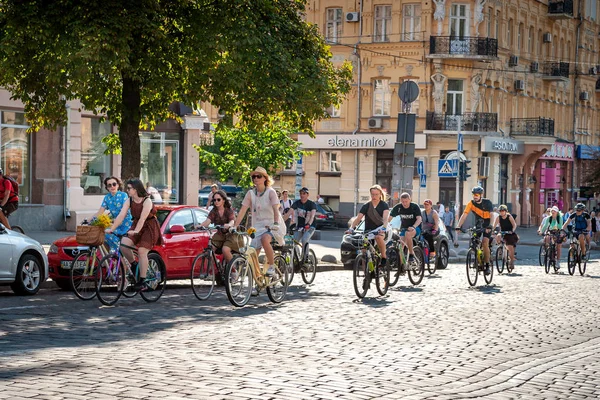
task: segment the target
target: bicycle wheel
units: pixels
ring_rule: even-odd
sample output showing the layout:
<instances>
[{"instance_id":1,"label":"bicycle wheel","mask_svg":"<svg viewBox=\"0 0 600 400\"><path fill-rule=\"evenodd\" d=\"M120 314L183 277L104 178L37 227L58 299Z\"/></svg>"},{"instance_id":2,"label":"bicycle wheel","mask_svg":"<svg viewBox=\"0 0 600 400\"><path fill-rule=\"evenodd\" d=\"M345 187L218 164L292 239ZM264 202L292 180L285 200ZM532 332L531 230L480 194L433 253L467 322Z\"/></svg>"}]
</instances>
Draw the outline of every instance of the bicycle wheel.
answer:
<instances>
[{"instance_id":1,"label":"bicycle wheel","mask_svg":"<svg viewBox=\"0 0 600 400\"><path fill-rule=\"evenodd\" d=\"M213 259L210 254L205 252L200 254L194 259L191 272L191 284L194 295L200 300L204 300L208 299L214 290L216 270Z\"/></svg>"},{"instance_id":2,"label":"bicycle wheel","mask_svg":"<svg viewBox=\"0 0 600 400\"><path fill-rule=\"evenodd\" d=\"M544 258L544 265L546 274L549 274L552 266L552 262L553 256L551 255L555 254L555 252L554 248L551 244L548 250L549 251L545 251L543 256Z\"/></svg>"},{"instance_id":3,"label":"bicycle wheel","mask_svg":"<svg viewBox=\"0 0 600 400\"><path fill-rule=\"evenodd\" d=\"M20 226L16 225L12 225L11 227L11 231L12 230L19 233L24 234L25 234L24 230Z\"/></svg>"},{"instance_id":4,"label":"bicycle wheel","mask_svg":"<svg viewBox=\"0 0 600 400\"><path fill-rule=\"evenodd\" d=\"M82 300L88 300L92 299L96 296L97 278L96 268L98 267L100 259L97 257L97 253L93 254L89 251L83 251L75 258L71 264L70 277L70 284L75 295Z\"/></svg>"},{"instance_id":5,"label":"bicycle wheel","mask_svg":"<svg viewBox=\"0 0 600 400\"><path fill-rule=\"evenodd\" d=\"M478 264L475 250L471 248L467 253L466 262L466 266L467 278L470 286L475 286L477 282L478 276Z\"/></svg>"},{"instance_id":6,"label":"bicycle wheel","mask_svg":"<svg viewBox=\"0 0 600 400\"><path fill-rule=\"evenodd\" d=\"M577 251L575 248L571 247L569 250L568 257L568 271L570 275L574 275L575 270L578 263L577 262Z\"/></svg>"},{"instance_id":7,"label":"bicycle wheel","mask_svg":"<svg viewBox=\"0 0 600 400\"><path fill-rule=\"evenodd\" d=\"M415 260L414 262L408 265L407 269L408 277L410 281L414 286L420 284L424 276L425 267L424 256L423 250L420 247L416 246L413 249Z\"/></svg>"},{"instance_id":8,"label":"bicycle wheel","mask_svg":"<svg viewBox=\"0 0 600 400\"><path fill-rule=\"evenodd\" d=\"M376 277L376 286L378 293L382 296L386 294L389 288L390 274L390 270L387 264L383 266L377 266L375 271Z\"/></svg>"},{"instance_id":9,"label":"bicycle wheel","mask_svg":"<svg viewBox=\"0 0 600 400\"><path fill-rule=\"evenodd\" d=\"M494 270L493 265L490 265L489 272L489 274L485 274L485 271L484 274L484 279L487 285L491 284L493 278Z\"/></svg>"},{"instance_id":10,"label":"bicycle wheel","mask_svg":"<svg viewBox=\"0 0 600 400\"><path fill-rule=\"evenodd\" d=\"M129 290L129 286L133 285L137 282L139 275L139 267L130 266L130 269L125 271L124 289L122 295L127 298L132 298L136 296L138 292L131 290ZM123 265L125 268L124 264Z\"/></svg>"},{"instance_id":11,"label":"bicycle wheel","mask_svg":"<svg viewBox=\"0 0 600 400\"><path fill-rule=\"evenodd\" d=\"M287 261L281 256L276 256L274 259L275 273L270 278L266 290L269 299L274 303L279 303L284 300L287 293L288 283L289 285L288 265Z\"/></svg>"},{"instance_id":12,"label":"bicycle wheel","mask_svg":"<svg viewBox=\"0 0 600 400\"><path fill-rule=\"evenodd\" d=\"M316 276L317 268L317 259L316 255L312 249L309 249L309 253L306 262L301 270L301 275L303 280L305 284L309 284L313 283Z\"/></svg>"},{"instance_id":13,"label":"bicycle wheel","mask_svg":"<svg viewBox=\"0 0 600 400\"><path fill-rule=\"evenodd\" d=\"M146 278L147 289L140 292L141 297L147 302L155 302L161 297L165 290L167 277L166 269L159 255L153 253L148 255L149 263Z\"/></svg>"},{"instance_id":14,"label":"bicycle wheel","mask_svg":"<svg viewBox=\"0 0 600 400\"><path fill-rule=\"evenodd\" d=\"M430 254L427 264L427 269L430 275L432 275L436 273L437 257L432 263L431 256Z\"/></svg>"},{"instance_id":15,"label":"bicycle wheel","mask_svg":"<svg viewBox=\"0 0 600 400\"><path fill-rule=\"evenodd\" d=\"M400 275L400 260L399 256L398 251L395 247L391 247L387 249L387 261L390 272L390 279L389 286L392 287L396 285L399 279Z\"/></svg>"},{"instance_id":16,"label":"bicycle wheel","mask_svg":"<svg viewBox=\"0 0 600 400\"><path fill-rule=\"evenodd\" d=\"M586 270L587 260L589 257L589 247L586 254L586 257L581 259L579 263L579 271L581 276L583 276L584 275Z\"/></svg>"},{"instance_id":17,"label":"bicycle wheel","mask_svg":"<svg viewBox=\"0 0 600 400\"><path fill-rule=\"evenodd\" d=\"M506 261L504 257L504 253L505 247L501 246L497 248L495 258L496 266L498 273L502 273L504 270L504 266L505 268Z\"/></svg>"},{"instance_id":18,"label":"bicycle wheel","mask_svg":"<svg viewBox=\"0 0 600 400\"><path fill-rule=\"evenodd\" d=\"M226 269L225 285L227 296L232 305L239 307L243 307L249 301L254 283L254 281L249 261L244 257L240 255L236 255L229 263Z\"/></svg>"},{"instance_id":19,"label":"bicycle wheel","mask_svg":"<svg viewBox=\"0 0 600 400\"><path fill-rule=\"evenodd\" d=\"M117 254L108 254L101 260L97 269L97 285L96 290L99 301L103 304L109 306L114 305L122 295L125 277L124 276L124 269Z\"/></svg>"},{"instance_id":20,"label":"bicycle wheel","mask_svg":"<svg viewBox=\"0 0 600 400\"><path fill-rule=\"evenodd\" d=\"M509 274L513 272L514 270L514 262L510 256L507 256L506 267Z\"/></svg>"},{"instance_id":21,"label":"bicycle wheel","mask_svg":"<svg viewBox=\"0 0 600 400\"><path fill-rule=\"evenodd\" d=\"M354 267L353 278L354 289L356 294L358 298L364 298L369 288L370 284L370 273L368 269L368 264L366 255L362 254L356 258Z\"/></svg>"},{"instance_id":22,"label":"bicycle wheel","mask_svg":"<svg viewBox=\"0 0 600 400\"><path fill-rule=\"evenodd\" d=\"M547 253L545 244L543 244L540 246L539 253L539 262L540 266L545 266L546 264Z\"/></svg>"}]
</instances>

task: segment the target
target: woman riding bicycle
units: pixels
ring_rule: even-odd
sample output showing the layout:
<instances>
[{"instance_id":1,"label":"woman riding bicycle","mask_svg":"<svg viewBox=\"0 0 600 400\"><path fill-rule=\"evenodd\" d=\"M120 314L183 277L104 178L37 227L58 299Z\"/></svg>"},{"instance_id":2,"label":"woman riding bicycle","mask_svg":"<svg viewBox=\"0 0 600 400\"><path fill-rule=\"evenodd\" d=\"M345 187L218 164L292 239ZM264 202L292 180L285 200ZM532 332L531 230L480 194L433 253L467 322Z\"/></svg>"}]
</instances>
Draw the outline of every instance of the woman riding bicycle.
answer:
<instances>
[{"instance_id":1,"label":"woman riding bicycle","mask_svg":"<svg viewBox=\"0 0 600 400\"><path fill-rule=\"evenodd\" d=\"M213 206L206 219L201 225L201 227L208 227L211 223L222 227L212 237L211 242L215 252L221 251L224 257L226 264L233 258L232 251L238 252L240 247L238 241L238 237L232 233L228 232L229 227L234 227L235 214L231 206L231 202L223 190L217 190L212 197L212 203L207 206Z\"/></svg>"},{"instance_id":2,"label":"woman riding bicycle","mask_svg":"<svg viewBox=\"0 0 600 400\"><path fill-rule=\"evenodd\" d=\"M438 214L432 207L432 200L426 199L424 202L424 211L420 214L422 214L422 235L428 243L429 251L429 256L432 263L435 258L436 254L435 249L434 240L439 234L438 228L439 224L439 218Z\"/></svg>"},{"instance_id":3,"label":"woman riding bicycle","mask_svg":"<svg viewBox=\"0 0 600 400\"><path fill-rule=\"evenodd\" d=\"M515 248L519 238L515 232L517 227L516 223L512 215L508 213L508 207L504 204L499 206L499 215L494 222L493 229L499 226L502 232L511 232L504 234L504 238L511 262L511 268L514 268L515 252ZM501 244L502 234L499 232L496 238L496 244Z\"/></svg>"},{"instance_id":4,"label":"woman riding bicycle","mask_svg":"<svg viewBox=\"0 0 600 400\"><path fill-rule=\"evenodd\" d=\"M156 217L156 210L149 195L146 191L145 187L141 180L137 179L127 180L126 189L130 197L124 204L122 209L110 228L105 231L110 234L117 229L125 218L130 208L133 219L132 227L127 233L127 237L122 237L120 249L123 256L134 266L134 255L132 249L137 248L139 260L139 275L138 280L132 289L136 291L146 290L147 286L145 282L148 266L148 254L152 247L163 243L159 222Z\"/></svg>"},{"instance_id":5,"label":"woman riding bicycle","mask_svg":"<svg viewBox=\"0 0 600 400\"><path fill-rule=\"evenodd\" d=\"M563 217L560 211L556 205L551 208L551 215L544 219L544 221L540 227L537 232L539 235L544 234L548 231L551 231L557 234L557 244L556 249L557 253L556 268L560 269L561 248L561 244L563 240L563 236L557 233L562 229L563 225ZM550 242L550 237L546 236L544 240L547 246Z\"/></svg>"},{"instance_id":6,"label":"woman riding bicycle","mask_svg":"<svg viewBox=\"0 0 600 400\"><path fill-rule=\"evenodd\" d=\"M104 184L109 193L105 195L100 208L94 216L94 219L107 212L110 215L111 219L115 219L120 213L124 205L127 201L128 197L126 193L121 191L122 187L122 182L117 178L113 176L104 179ZM105 236L105 242L109 247L111 251L117 251L119 246L119 239L116 235L122 236L130 229L132 221L131 213L128 211L122 223L115 229L114 234L106 233Z\"/></svg>"},{"instance_id":7,"label":"woman riding bicycle","mask_svg":"<svg viewBox=\"0 0 600 400\"><path fill-rule=\"evenodd\" d=\"M240 210L234 224L237 227L243 219L247 211L251 208L252 225L256 230L255 237L251 244L259 253L261 248L264 248L267 261L269 266L266 275L271 276L275 274L274 260L274 251L271 245L271 240L274 238L281 246L285 243L284 238L286 231L285 223L279 210L280 204L276 192L271 186L273 181L265 169L261 167L257 167L251 174L252 181L255 187L248 191L245 196Z\"/></svg>"}]
</instances>

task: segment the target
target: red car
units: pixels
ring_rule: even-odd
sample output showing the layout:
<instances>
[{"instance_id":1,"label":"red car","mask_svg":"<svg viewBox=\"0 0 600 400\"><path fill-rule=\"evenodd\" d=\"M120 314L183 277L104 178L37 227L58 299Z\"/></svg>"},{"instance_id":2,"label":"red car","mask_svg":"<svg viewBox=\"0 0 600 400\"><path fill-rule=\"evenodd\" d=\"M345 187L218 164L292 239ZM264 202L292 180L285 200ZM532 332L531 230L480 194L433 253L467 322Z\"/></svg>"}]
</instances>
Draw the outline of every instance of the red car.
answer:
<instances>
[{"instance_id":1,"label":"red car","mask_svg":"<svg viewBox=\"0 0 600 400\"><path fill-rule=\"evenodd\" d=\"M157 217L160 224L164 242L163 246L155 246L149 254L156 254L165 265L168 280L181 279L189 280L191 273L192 263L195 257L205 249L209 242L209 232L195 229L207 218L209 212L196 206L180 205L156 205L157 211ZM61 289L70 290L70 264L80 251L88 248L77 243L74 236L69 236L55 241L50 248L48 253L49 267L49 276Z\"/></svg>"}]
</instances>

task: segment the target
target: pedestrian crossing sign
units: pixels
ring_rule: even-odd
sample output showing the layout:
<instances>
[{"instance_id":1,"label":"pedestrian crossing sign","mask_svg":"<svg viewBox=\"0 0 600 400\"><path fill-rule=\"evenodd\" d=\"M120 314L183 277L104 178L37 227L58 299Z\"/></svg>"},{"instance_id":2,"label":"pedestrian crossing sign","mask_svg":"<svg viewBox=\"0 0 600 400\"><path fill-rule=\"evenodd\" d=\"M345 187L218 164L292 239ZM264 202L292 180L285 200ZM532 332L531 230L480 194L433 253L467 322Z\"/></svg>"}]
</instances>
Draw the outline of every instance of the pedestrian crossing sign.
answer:
<instances>
[{"instance_id":1,"label":"pedestrian crossing sign","mask_svg":"<svg viewBox=\"0 0 600 400\"><path fill-rule=\"evenodd\" d=\"M438 177L456 177L458 172L457 163L457 159L447 159L449 160L444 159L438 161Z\"/></svg>"}]
</instances>

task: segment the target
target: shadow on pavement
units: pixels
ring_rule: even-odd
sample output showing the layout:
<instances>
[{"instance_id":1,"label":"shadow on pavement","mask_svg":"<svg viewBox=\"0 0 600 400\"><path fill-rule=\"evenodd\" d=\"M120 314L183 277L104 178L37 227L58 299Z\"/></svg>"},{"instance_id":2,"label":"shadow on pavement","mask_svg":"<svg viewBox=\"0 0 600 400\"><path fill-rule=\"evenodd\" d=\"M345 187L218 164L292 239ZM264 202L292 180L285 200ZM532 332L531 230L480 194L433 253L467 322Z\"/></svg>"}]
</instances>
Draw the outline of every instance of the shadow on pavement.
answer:
<instances>
[{"instance_id":1,"label":"shadow on pavement","mask_svg":"<svg viewBox=\"0 0 600 400\"><path fill-rule=\"evenodd\" d=\"M392 290L400 292L404 292L419 293L423 292L423 288L421 287L415 286L409 285L411 286L396 286L392 288L389 289Z\"/></svg>"},{"instance_id":2,"label":"shadow on pavement","mask_svg":"<svg viewBox=\"0 0 600 400\"><path fill-rule=\"evenodd\" d=\"M497 294L502 292L501 288L503 288L501 286L497 285L486 285L484 286L477 286L470 289L472 289L478 291L479 291L484 294Z\"/></svg>"},{"instance_id":3,"label":"shadow on pavement","mask_svg":"<svg viewBox=\"0 0 600 400\"><path fill-rule=\"evenodd\" d=\"M366 297L362 299L355 299L351 302L356 303L361 303L365 305L369 306L373 308L377 308L389 306L392 303L388 300L387 296L385 297Z\"/></svg>"}]
</instances>

